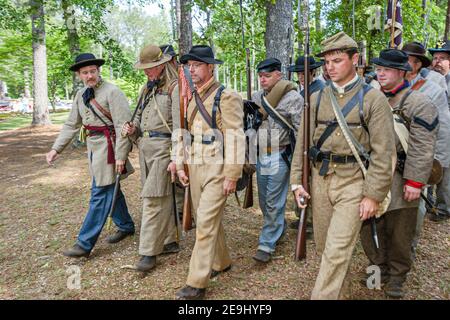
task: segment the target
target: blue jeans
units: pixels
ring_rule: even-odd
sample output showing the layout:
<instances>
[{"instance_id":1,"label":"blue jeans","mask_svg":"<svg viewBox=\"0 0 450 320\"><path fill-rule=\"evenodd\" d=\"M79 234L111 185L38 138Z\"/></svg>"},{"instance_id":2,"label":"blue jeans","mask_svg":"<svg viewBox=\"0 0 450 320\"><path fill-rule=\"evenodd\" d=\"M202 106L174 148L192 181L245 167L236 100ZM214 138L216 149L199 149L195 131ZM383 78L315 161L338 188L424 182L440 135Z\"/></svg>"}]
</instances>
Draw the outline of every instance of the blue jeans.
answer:
<instances>
[{"instance_id":1,"label":"blue jeans","mask_svg":"<svg viewBox=\"0 0 450 320\"><path fill-rule=\"evenodd\" d=\"M264 224L260 234L258 249L269 253L274 253L276 244L286 230L285 212L285 208L289 183L289 176L290 170L288 166L282 158L281 153L277 152L270 155L263 154L259 156L256 167L257 171L257 181L260 207L263 213L264 220Z\"/></svg>"},{"instance_id":2,"label":"blue jeans","mask_svg":"<svg viewBox=\"0 0 450 320\"><path fill-rule=\"evenodd\" d=\"M93 179L89 209L78 236L77 244L86 251L91 251L97 240L108 217L109 212L111 208L114 190L114 184L112 184L107 186L97 187L95 183L95 179ZM119 186L115 209L112 215L113 221L119 230L126 232L134 232L135 229L133 221L128 211L127 205L123 194Z\"/></svg>"}]
</instances>

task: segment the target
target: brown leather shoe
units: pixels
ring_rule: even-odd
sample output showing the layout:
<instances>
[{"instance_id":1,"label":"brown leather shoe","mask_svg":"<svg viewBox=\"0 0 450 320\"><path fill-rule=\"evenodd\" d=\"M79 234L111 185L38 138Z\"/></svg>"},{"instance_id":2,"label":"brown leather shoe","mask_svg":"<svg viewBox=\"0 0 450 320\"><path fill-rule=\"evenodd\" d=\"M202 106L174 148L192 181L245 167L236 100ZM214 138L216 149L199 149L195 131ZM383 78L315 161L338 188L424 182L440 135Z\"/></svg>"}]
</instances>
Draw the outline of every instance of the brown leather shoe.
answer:
<instances>
[{"instance_id":1,"label":"brown leather shoe","mask_svg":"<svg viewBox=\"0 0 450 320\"><path fill-rule=\"evenodd\" d=\"M143 272L147 272L154 268L156 265L156 256L142 256L140 260L136 265L136 269L139 271Z\"/></svg>"},{"instance_id":2,"label":"brown leather shoe","mask_svg":"<svg viewBox=\"0 0 450 320\"><path fill-rule=\"evenodd\" d=\"M179 300L200 300L204 298L206 289L204 288L196 288L186 285L186 286L179 290L176 294L176 298Z\"/></svg>"},{"instance_id":3,"label":"brown leather shoe","mask_svg":"<svg viewBox=\"0 0 450 320\"><path fill-rule=\"evenodd\" d=\"M257 251L254 257L252 258L258 262L263 263L268 263L271 259L271 254L267 252L261 250L257 250Z\"/></svg>"},{"instance_id":4,"label":"brown leather shoe","mask_svg":"<svg viewBox=\"0 0 450 320\"><path fill-rule=\"evenodd\" d=\"M130 236L134 234L134 230L133 232L126 232L119 230L116 233L107 237L107 242L111 244L117 243L124 239L128 236Z\"/></svg>"},{"instance_id":5,"label":"brown leather shoe","mask_svg":"<svg viewBox=\"0 0 450 320\"><path fill-rule=\"evenodd\" d=\"M405 293L403 289L403 282L399 281L394 281L392 280L388 282L384 289L385 293L388 297L396 299L400 299L404 297Z\"/></svg>"},{"instance_id":6,"label":"brown leather shoe","mask_svg":"<svg viewBox=\"0 0 450 320\"><path fill-rule=\"evenodd\" d=\"M73 247L63 252L64 257L65 256L74 258L87 257L90 255L90 251L88 251L82 248L77 244L76 243Z\"/></svg>"},{"instance_id":7,"label":"brown leather shoe","mask_svg":"<svg viewBox=\"0 0 450 320\"><path fill-rule=\"evenodd\" d=\"M220 274L228 271L231 270L231 265L229 265L229 266L220 271L214 270L212 270L210 277L211 279L216 277Z\"/></svg>"},{"instance_id":8,"label":"brown leather shoe","mask_svg":"<svg viewBox=\"0 0 450 320\"><path fill-rule=\"evenodd\" d=\"M160 254L169 254L176 253L180 251L180 247L178 243L177 242L174 242L164 245L163 252Z\"/></svg>"}]
</instances>

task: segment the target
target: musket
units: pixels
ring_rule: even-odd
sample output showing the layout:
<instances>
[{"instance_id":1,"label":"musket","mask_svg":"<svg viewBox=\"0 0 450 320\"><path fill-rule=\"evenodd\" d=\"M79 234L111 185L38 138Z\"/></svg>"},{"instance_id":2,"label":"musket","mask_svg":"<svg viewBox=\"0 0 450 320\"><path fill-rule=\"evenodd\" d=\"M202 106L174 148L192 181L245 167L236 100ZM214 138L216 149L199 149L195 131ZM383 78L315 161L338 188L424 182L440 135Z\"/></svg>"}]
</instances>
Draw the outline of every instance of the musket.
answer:
<instances>
[{"instance_id":1,"label":"musket","mask_svg":"<svg viewBox=\"0 0 450 320\"><path fill-rule=\"evenodd\" d=\"M178 213L176 202L176 191L175 182L172 182L172 201L174 216L175 220L176 232L176 241L179 242L180 240L179 228L180 224L180 219Z\"/></svg>"},{"instance_id":2,"label":"musket","mask_svg":"<svg viewBox=\"0 0 450 320\"><path fill-rule=\"evenodd\" d=\"M187 112L189 100L189 91L184 92L187 86L190 86L186 82L184 66L180 64L179 69L179 76L178 80L180 100L180 127L183 133L187 130ZM184 187L183 215L182 218L182 231L186 232L192 229L192 211L191 204L190 185ZM183 139L182 145L183 153L183 157L185 157L185 144L184 133L182 139ZM187 164L184 163L184 169L185 173L189 178L189 170ZM185 94L186 96L182 95ZM192 88L189 89L192 90Z\"/></svg>"},{"instance_id":3,"label":"musket","mask_svg":"<svg viewBox=\"0 0 450 320\"><path fill-rule=\"evenodd\" d=\"M251 84L251 75L250 56L250 52L249 48L245 46L244 19L243 15L242 0L240 0L241 27L242 37L242 45L245 50L246 54L246 71L247 93L247 100L251 100L251 95L252 91ZM253 174L249 174L248 182L245 193L243 204L243 208L246 209L253 206ZM245 138L248 139L248 137Z\"/></svg>"},{"instance_id":4,"label":"musket","mask_svg":"<svg viewBox=\"0 0 450 320\"><path fill-rule=\"evenodd\" d=\"M308 0L303 0L303 31L305 36L304 57L304 103L303 120L304 124L303 129L303 146L302 155L303 159L302 176L302 186L309 195L310 192L309 184L310 176L310 164L308 156L308 151L310 147L310 73L306 71L309 70L309 5ZM306 258L306 232L307 210L307 206L306 208L301 209L297 237L295 253L295 260L301 260ZM305 197L301 199L302 204L308 205L308 201Z\"/></svg>"},{"instance_id":5,"label":"musket","mask_svg":"<svg viewBox=\"0 0 450 320\"><path fill-rule=\"evenodd\" d=\"M116 176L115 184L113 193L113 197L110 210L108 215L107 222L107 227L106 225L107 230L110 230L112 223L112 216L114 212L117 198L118 192L120 188L120 181L121 173L117 173Z\"/></svg>"}]
</instances>

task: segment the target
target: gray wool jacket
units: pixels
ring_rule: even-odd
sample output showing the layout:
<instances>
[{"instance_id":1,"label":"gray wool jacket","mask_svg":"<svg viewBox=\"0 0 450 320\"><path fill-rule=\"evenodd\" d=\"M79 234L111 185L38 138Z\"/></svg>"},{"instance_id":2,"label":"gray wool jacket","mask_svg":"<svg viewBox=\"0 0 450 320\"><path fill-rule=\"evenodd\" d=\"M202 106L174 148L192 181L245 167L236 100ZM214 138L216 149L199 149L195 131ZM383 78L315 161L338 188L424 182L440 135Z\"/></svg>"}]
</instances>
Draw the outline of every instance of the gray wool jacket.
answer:
<instances>
[{"instance_id":1,"label":"gray wool jacket","mask_svg":"<svg viewBox=\"0 0 450 320\"><path fill-rule=\"evenodd\" d=\"M445 90L434 82L432 77L427 77L425 83L418 91L426 95L437 109L439 114L439 122L440 124L436 142L435 157L441 164L444 168L448 168L450 165L450 112L448 106L448 99ZM413 85L419 80L424 78L419 74L411 81L411 85Z\"/></svg>"}]
</instances>

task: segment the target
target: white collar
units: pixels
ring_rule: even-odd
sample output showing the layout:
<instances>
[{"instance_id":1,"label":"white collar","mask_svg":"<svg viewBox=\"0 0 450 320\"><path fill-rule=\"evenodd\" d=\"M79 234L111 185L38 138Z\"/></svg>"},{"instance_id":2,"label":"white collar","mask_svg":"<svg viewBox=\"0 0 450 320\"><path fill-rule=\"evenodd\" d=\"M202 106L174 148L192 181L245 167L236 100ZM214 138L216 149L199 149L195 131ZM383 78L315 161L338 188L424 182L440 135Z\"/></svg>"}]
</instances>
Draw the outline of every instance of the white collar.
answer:
<instances>
[{"instance_id":1,"label":"white collar","mask_svg":"<svg viewBox=\"0 0 450 320\"><path fill-rule=\"evenodd\" d=\"M357 73L356 73L354 78L347 83L342 86L339 86L337 83L333 82L332 81L333 85L339 94L341 94L345 93L345 88L350 85L354 84L358 79L359 77Z\"/></svg>"}]
</instances>

